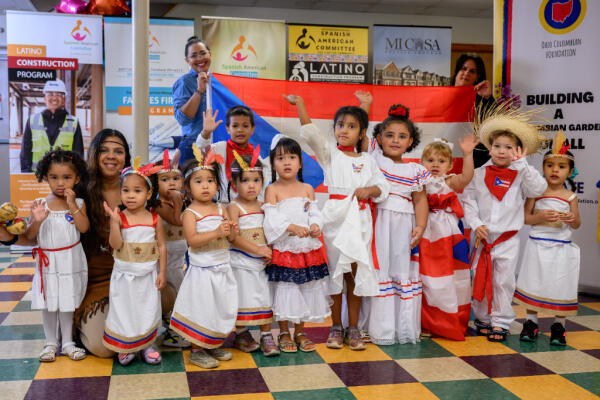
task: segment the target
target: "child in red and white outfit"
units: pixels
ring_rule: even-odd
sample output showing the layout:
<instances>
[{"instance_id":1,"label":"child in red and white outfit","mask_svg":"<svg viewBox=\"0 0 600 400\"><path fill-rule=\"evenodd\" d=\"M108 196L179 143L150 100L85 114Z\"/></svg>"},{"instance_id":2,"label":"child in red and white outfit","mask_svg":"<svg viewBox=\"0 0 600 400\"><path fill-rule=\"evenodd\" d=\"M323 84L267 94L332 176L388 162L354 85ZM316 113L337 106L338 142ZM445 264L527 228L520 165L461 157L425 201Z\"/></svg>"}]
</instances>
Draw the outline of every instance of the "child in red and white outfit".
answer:
<instances>
[{"instance_id":1,"label":"child in red and white outfit","mask_svg":"<svg viewBox=\"0 0 600 400\"><path fill-rule=\"evenodd\" d=\"M487 335L489 341L504 341L510 326L516 317L511 304L515 288L515 272L518 260L519 248L519 239L516 235L524 223L524 203L526 197L538 197L547 189L547 183L540 173L526 162L525 156L536 152L540 146L540 140L537 128L529 123L525 117L515 113L505 113L505 108L500 108L476 127L477 133L481 140L490 150L491 160L481 167L476 169L472 181L465 189L463 201L466 222L475 233L477 239L474 253L473 310L476 318L475 323L478 334Z\"/></svg>"}]
</instances>

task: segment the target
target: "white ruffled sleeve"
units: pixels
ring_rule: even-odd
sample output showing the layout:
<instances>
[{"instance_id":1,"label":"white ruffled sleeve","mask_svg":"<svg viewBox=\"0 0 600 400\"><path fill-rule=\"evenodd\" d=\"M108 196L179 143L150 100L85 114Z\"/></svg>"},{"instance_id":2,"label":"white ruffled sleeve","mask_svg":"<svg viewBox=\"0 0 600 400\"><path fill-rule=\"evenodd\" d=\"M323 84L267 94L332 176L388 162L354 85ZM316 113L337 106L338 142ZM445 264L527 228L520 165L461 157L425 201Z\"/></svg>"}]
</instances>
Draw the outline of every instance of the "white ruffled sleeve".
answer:
<instances>
[{"instance_id":1,"label":"white ruffled sleeve","mask_svg":"<svg viewBox=\"0 0 600 400\"><path fill-rule=\"evenodd\" d=\"M279 211L276 205L266 203L262 206L265 216L263 224L263 229L269 245L288 236L287 229L291 223L287 216Z\"/></svg>"},{"instance_id":2,"label":"white ruffled sleeve","mask_svg":"<svg viewBox=\"0 0 600 400\"><path fill-rule=\"evenodd\" d=\"M413 178L414 180L414 184L411 191L419 191L423 190L428 183L432 181L432 177L429 171L422 165L417 163L413 163L415 173Z\"/></svg>"},{"instance_id":3,"label":"white ruffled sleeve","mask_svg":"<svg viewBox=\"0 0 600 400\"><path fill-rule=\"evenodd\" d=\"M388 198L390 190L390 186L388 182L377 164L375 160L372 156L367 156L370 158L369 162L369 166L371 170L372 177L370 182L366 186L376 186L380 189L381 193L377 198L373 198L373 202L378 203L382 202Z\"/></svg>"},{"instance_id":4,"label":"white ruffled sleeve","mask_svg":"<svg viewBox=\"0 0 600 400\"><path fill-rule=\"evenodd\" d=\"M300 131L300 138L310 147L314 153L318 162L324 170L331 162L331 144L328 138L312 123L308 124L302 125Z\"/></svg>"},{"instance_id":5,"label":"white ruffled sleeve","mask_svg":"<svg viewBox=\"0 0 600 400\"><path fill-rule=\"evenodd\" d=\"M319 209L316 201L311 201L309 208L309 227L313 224L314 224L318 225L320 229L322 229L323 223L323 217L321 212Z\"/></svg>"}]
</instances>

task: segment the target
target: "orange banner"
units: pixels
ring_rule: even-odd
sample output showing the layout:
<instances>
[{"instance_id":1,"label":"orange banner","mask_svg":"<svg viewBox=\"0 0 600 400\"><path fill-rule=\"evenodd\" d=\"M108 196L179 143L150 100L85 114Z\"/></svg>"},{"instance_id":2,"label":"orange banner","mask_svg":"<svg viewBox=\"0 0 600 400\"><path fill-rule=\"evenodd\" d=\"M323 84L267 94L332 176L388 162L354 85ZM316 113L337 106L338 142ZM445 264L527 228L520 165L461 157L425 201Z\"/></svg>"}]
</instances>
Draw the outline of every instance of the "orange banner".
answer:
<instances>
[{"instance_id":1,"label":"orange banner","mask_svg":"<svg viewBox=\"0 0 600 400\"><path fill-rule=\"evenodd\" d=\"M172 107L156 107L153 106L149 107L149 114L152 115L174 115L174 108ZM119 106L118 109L118 115L132 115L132 107L130 106Z\"/></svg>"},{"instance_id":2,"label":"orange banner","mask_svg":"<svg viewBox=\"0 0 600 400\"><path fill-rule=\"evenodd\" d=\"M7 44L7 55L10 57L46 57L46 46L42 45L29 45Z\"/></svg>"}]
</instances>

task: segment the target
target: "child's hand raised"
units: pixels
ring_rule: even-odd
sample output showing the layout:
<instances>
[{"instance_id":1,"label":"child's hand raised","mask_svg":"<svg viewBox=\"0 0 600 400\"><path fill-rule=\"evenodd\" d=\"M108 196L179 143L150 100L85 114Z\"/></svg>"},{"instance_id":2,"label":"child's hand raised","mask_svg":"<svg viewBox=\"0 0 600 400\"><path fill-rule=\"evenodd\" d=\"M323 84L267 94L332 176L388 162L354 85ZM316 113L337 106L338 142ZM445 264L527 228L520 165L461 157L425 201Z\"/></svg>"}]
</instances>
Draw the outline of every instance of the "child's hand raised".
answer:
<instances>
[{"instance_id":1,"label":"child's hand raised","mask_svg":"<svg viewBox=\"0 0 600 400\"><path fill-rule=\"evenodd\" d=\"M414 226L416 227L412 230L411 237L410 248L412 249L413 248L419 244L422 238L424 231L425 228L421 226Z\"/></svg>"},{"instance_id":2,"label":"child's hand raised","mask_svg":"<svg viewBox=\"0 0 600 400\"><path fill-rule=\"evenodd\" d=\"M218 108L213 114L211 108L207 108L207 110L203 112L203 132L206 134L210 134L224 121L220 120L216 121L219 112Z\"/></svg>"},{"instance_id":3,"label":"child's hand raised","mask_svg":"<svg viewBox=\"0 0 600 400\"><path fill-rule=\"evenodd\" d=\"M113 223L119 224L120 222L119 208L115 206L114 210L111 210L106 201L103 203L105 211L110 218L112 224Z\"/></svg>"},{"instance_id":4,"label":"child's hand raised","mask_svg":"<svg viewBox=\"0 0 600 400\"><path fill-rule=\"evenodd\" d=\"M291 95L286 95L284 94L283 96L290 104L295 106L296 105L300 102L303 102L303 100L301 96L290 94Z\"/></svg>"},{"instance_id":5,"label":"child's hand raised","mask_svg":"<svg viewBox=\"0 0 600 400\"><path fill-rule=\"evenodd\" d=\"M44 200L38 199L32 203L31 210L31 214L33 221L42 223L49 215L49 210L46 209L46 204Z\"/></svg>"},{"instance_id":6,"label":"child's hand raised","mask_svg":"<svg viewBox=\"0 0 600 400\"><path fill-rule=\"evenodd\" d=\"M468 133L464 135L462 139L458 139L458 144L461 150L463 155L471 154L479 142L479 138L475 135L470 133Z\"/></svg>"},{"instance_id":7,"label":"child's hand raised","mask_svg":"<svg viewBox=\"0 0 600 400\"><path fill-rule=\"evenodd\" d=\"M373 98L372 94L368 91L357 90L354 94L361 104L371 104L373 100Z\"/></svg>"},{"instance_id":8,"label":"child's hand raised","mask_svg":"<svg viewBox=\"0 0 600 400\"><path fill-rule=\"evenodd\" d=\"M522 148L518 146L516 150L511 150L512 156L512 160L513 162L517 161L522 158L524 158L527 154L527 149L526 147Z\"/></svg>"}]
</instances>

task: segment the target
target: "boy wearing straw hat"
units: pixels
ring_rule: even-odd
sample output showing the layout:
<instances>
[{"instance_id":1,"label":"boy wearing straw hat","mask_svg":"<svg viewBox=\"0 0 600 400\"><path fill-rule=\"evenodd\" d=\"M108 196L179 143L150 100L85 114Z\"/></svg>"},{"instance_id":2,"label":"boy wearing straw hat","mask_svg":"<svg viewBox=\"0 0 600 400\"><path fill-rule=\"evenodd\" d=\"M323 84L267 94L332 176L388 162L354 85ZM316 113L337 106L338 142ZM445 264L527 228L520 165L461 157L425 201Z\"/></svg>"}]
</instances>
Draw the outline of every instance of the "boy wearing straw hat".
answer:
<instances>
[{"instance_id":1,"label":"boy wearing straw hat","mask_svg":"<svg viewBox=\"0 0 600 400\"><path fill-rule=\"evenodd\" d=\"M524 203L526 198L540 196L547 189L547 183L540 173L527 163L525 156L537 152L541 144L540 134L537 127L532 123L533 112L524 112L512 109L506 105L497 107L483 115L481 119L475 122L474 130L482 142L490 150L491 160L475 171L473 179L465 189L463 198L466 223L471 227L476 237L476 242L472 261L474 270L473 293L473 310L476 318L475 323L478 334L487 336L489 341L499 342L505 340L510 326L516 317L511 304L515 287L515 273L519 251L519 240L516 235L524 224Z\"/></svg>"}]
</instances>

